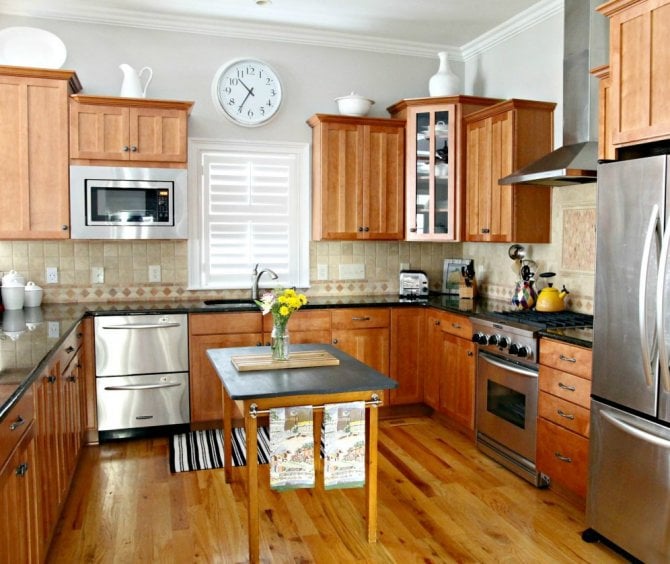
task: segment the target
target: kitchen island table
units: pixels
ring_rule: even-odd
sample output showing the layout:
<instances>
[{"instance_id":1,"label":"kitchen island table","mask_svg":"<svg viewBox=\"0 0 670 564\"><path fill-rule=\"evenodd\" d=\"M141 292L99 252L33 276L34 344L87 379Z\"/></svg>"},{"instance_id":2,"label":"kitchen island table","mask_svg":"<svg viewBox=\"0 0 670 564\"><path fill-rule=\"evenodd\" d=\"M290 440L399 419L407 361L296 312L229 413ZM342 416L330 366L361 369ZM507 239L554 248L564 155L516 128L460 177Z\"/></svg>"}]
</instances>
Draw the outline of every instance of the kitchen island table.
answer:
<instances>
[{"instance_id":1,"label":"kitchen island table","mask_svg":"<svg viewBox=\"0 0 670 564\"><path fill-rule=\"evenodd\" d=\"M314 409L314 445L319 445L324 403L363 401L369 406L366 429L366 508L368 543L376 542L377 526L377 406L381 404L382 391L398 387L396 382L329 344L297 345L291 348L292 353L319 351L340 361L336 365L284 368L280 367L246 371L236 368L240 357L248 358L270 353L270 347L247 347L211 349L207 353L222 382L224 395L224 470L226 483L231 483L232 476L232 412L235 403L244 416L246 437L257 437L257 416L272 408L311 405ZM260 527L259 516L257 444L255 440L247 440L248 542L250 563L258 562L260 557L259 540ZM321 465L319 457L314 456L317 473Z\"/></svg>"}]
</instances>

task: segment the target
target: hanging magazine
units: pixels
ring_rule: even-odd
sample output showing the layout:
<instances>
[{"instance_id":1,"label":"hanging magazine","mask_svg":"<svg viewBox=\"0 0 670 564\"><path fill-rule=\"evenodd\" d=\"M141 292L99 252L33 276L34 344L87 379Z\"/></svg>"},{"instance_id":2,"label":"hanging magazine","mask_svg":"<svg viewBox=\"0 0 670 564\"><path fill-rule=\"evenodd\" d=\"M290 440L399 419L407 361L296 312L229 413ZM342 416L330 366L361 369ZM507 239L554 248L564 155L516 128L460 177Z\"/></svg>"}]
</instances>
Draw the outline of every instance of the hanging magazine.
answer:
<instances>
[{"instance_id":1,"label":"hanging magazine","mask_svg":"<svg viewBox=\"0 0 670 564\"><path fill-rule=\"evenodd\" d=\"M363 487L365 482L365 401L349 402L350 403L330 404L324 406L324 440L325 444L324 475L324 489Z\"/></svg>"},{"instance_id":2,"label":"hanging magazine","mask_svg":"<svg viewBox=\"0 0 670 564\"><path fill-rule=\"evenodd\" d=\"M272 489L281 490L315 487L313 417L312 406L299 406L295 407L277 408L270 409L270 485Z\"/></svg>"}]
</instances>

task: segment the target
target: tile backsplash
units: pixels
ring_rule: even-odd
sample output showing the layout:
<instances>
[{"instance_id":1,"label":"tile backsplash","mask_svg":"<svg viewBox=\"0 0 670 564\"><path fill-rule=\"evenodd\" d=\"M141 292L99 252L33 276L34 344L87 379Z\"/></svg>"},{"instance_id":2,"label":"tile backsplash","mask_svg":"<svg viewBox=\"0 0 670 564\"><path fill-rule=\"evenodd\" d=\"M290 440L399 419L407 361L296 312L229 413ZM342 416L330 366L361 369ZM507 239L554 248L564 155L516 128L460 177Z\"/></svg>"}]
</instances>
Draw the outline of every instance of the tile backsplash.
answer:
<instances>
[{"instance_id":1,"label":"tile backsplash","mask_svg":"<svg viewBox=\"0 0 670 564\"><path fill-rule=\"evenodd\" d=\"M187 241L65 241L0 241L0 272L16 270L45 289L44 301L53 303L187 299L215 297L247 297L249 289L234 291L190 291L187 286ZM444 258L474 258L480 294L494 298L510 300L520 266L508 257L509 244L385 242L310 242L310 278L313 282L307 294L322 296L377 294L398 294L398 273L402 265L427 272L432 290L440 290ZM595 184L553 189L552 244L525 245L528 256L537 262L537 273L549 270L556 272L555 284L560 287L565 284L570 292L568 302L570 309L591 313L593 308L595 248ZM363 265L365 277L361 280L340 278L340 265ZM58 284L45 284L46 267L58 267ZM104 283L91 283L91 267L104 267ZM149 282L149 266L160 266L160 282ZM327 269L327 279L318 281L319 267Z\"/></svg>"}]
</instances>

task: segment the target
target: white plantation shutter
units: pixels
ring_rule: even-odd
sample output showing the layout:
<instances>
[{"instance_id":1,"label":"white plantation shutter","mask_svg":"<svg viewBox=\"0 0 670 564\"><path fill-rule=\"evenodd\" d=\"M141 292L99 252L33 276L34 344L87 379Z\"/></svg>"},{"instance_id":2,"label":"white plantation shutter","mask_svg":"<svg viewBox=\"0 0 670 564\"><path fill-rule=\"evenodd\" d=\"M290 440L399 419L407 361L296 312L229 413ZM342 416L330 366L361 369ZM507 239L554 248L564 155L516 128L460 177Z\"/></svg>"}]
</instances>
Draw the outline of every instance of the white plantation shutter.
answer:
<instances>
[{"instance_id":1,"label":"white plantation shutter","mask_svg":"<svg viewBox=\"0 0 670 564\"><path fill-rule=\"evenodd\" d=\"M254 264L276 271L280 278L273 285L295 286L303 288L308 285L308 237L309 227L306 160L307 146L303 144L233 143L227 142L198 144L195 140L190 162L196 157L198 186L194 189L200 196L196 205L198 217L192 222L189 267L189 283L192 288L249 288Z\"/></svg>"}]
</instances>

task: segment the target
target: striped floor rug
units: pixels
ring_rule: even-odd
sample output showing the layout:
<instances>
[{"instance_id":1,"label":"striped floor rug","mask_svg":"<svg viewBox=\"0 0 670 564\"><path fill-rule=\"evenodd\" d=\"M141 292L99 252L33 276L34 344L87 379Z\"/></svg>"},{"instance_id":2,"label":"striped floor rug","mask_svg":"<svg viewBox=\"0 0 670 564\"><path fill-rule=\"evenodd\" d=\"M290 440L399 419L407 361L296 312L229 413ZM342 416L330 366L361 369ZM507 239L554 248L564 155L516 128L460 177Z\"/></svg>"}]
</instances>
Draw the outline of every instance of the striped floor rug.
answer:
<instances>
[{"instance_id":1,"label":"striped floor rug","mask_svg":"<svg viewBox=\"0 0 670 564\"><path fill-rule=\"evenodd\" d=\"M172 473L198 470L223 468L223 434L221 429L210 429L190 432L174 435L169 442L170 458L170 469ZM246 440L244 428L233 428L232 460L233 466L242 466L246 464ZM265 465L269 459L269 436L267 427L259 427L257 436L258 454L258 462Z\"/></svg>"}]
</instances>

